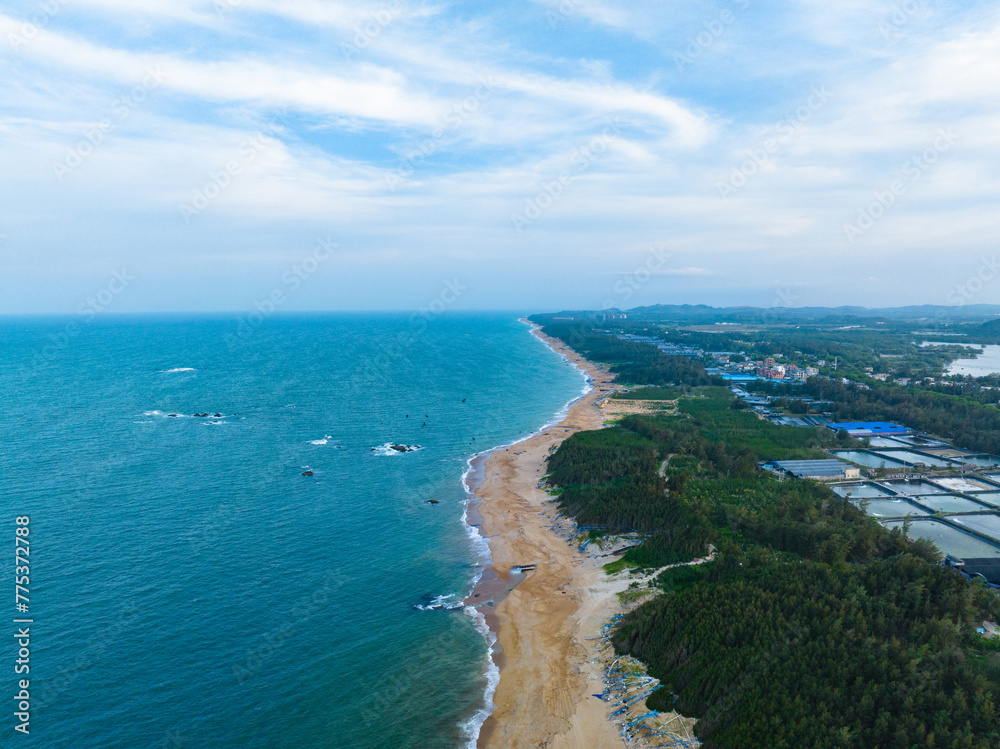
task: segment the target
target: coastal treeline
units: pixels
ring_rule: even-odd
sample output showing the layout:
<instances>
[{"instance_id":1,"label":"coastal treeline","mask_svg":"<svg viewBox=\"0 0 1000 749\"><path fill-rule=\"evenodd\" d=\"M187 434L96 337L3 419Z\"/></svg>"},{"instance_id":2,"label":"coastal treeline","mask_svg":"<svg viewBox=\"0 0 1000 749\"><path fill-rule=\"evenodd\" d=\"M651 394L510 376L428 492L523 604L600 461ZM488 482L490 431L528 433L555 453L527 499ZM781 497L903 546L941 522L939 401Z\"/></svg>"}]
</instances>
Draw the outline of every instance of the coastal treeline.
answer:
<instances>
[{"instance_id":1,"label":"coastal treeline","mask_svg":"<svg viewBox=\"0 0 1000 749\"><path fill-rule=\"evenodd\" d=\"M818 448L846 440L825 429L778 427L741 408L724 388L699 388L679 400L677 412L630 416L607 429L573 435L549 458L549 481L560 486L559 507L584 526L640 533L643 541L623 558L627 564L649 569L706 555L708 543L718 548L714 562L665 570L656 581L662 593L626 616L612 638L617 651L639 657L668 688L653 693L647 704L653 710L676 710L699 719L695 730L706 746L771 749L813 747L965 747L975 749L1000 746L1000 654L974 631L981 620L1000 616L997 596L941 566L939 553L929 542L908 542L901 530L888 531L821 483L779 479L757 467L759 460L822 457Z\"/></svg>"},{"instance_id":2,"label":"coastal treeline","mask_svg":"<svg viewBox=\"0 0 1000 749\"><path fill-rule=\"evenodd\" d=\"M617 375L620 382L632 384L662 386L678 385L698 386L721 384L721 380L708 374L703 363L693 358L666 354L650 344L624 340L614 335L597 331L592 324L581 323L571 324L551 323L543 327L542 332L551 337L558 338L564 341L587 359L606 365Z\"/></svg>"}]
</instances>

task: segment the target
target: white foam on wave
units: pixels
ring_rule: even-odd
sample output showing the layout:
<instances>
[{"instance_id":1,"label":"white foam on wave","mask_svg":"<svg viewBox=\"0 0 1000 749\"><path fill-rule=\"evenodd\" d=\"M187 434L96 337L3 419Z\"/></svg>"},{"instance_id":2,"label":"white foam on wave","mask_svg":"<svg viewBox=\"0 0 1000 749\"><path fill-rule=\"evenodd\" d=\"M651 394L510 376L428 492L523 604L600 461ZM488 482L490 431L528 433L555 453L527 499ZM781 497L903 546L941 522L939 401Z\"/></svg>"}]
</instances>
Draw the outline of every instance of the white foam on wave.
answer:
<instances>
[{"instance_id":1,"label":"white foam on wave","mask_svg":"<svg viewBox=\"0 0 1000 749\"><path fill-rule=\"evenodd\" d=\"M194 368L186 367L175 368L166 370L162 370L163 373L172 373L185 372L198 371Z\"/></svg>"},{"instance_id":2,"label":"white foam on wave","mask_svg":"<svg viewBox=\"0 0 1000 749\"><path fill-rule=\"evenodd\" d=\"M387 456L408 454L414 452L420 451L424 449L422 446L416 445L407 445L411 449L404 451L395 450L392 446L395 444L404 444L390 442L371 449L374 454L380 456Z\"/></svg>"},{"instance_id":3,"label":"white foam on wave","mask_svg":"<svg viewBox=\"0 0 1000 749\"><path fill-rule=\"evenodd\" d=\"M492 564L492 556L487 539L482 536L478 528L468 524L468 504L474 500L475 489L470 480L474 470L474 461L495 451L506 449L539 435L564 420L573 406L594 390L593 380L587 371L570 360L568 356L557 351L545 340L533 335L538 340L576 370L584 378L584 386L579 395L571 399L555 414L551 420L535 431L508 444L501 445L476 453L467 460L467 468L462 477L462 482L467 495L462 520L472 547L485 564L472 580L472 588L478 583L488 565ZM463 611L473 618L475 626L486 637L488 645L488 656L485 674L487 682L484 698L484 705L470 718L460 725L467 739L466 749L476 749L482 725L495 709L493 699L500 676L500 671L493 658L497 637L489 627L482 612L471 606L466 606Z\"/></svg>"},{"instance_id":4,"label":"white foam on wave","mask_svg":"<svg viewBox=\"0 0 1000 749\"><path fill-rule=\"evenodd\" d=\"M315 445L324 445L328 444L328 441L333 437L330 435L325 435L324 439L310 441L310 444Z\"/></svg>"},{"instance_id":5,"label":"white foam on wave","mask_svg":"<svg viewBox=\"0 0 1000 749\"><path fill-rule=\"evenodd\" d=\"M433 597L427 604L415 604L414 608L422 611L445 610L455 610L465 608L463 601L454 594L444 594Z\"/></svg>"},{"instance_id":6,"label":"white foam on wave","mask_svg":"<svg viewBox=\"0 0 1000 749\"><path fill-rule=\"evenodd\" d=\"M480 732L485 721L496 708L493 699L500 677L500 671L493 658L497 637L487 624L483 613L473 606L467 606L462 610L473 619L474 625L487 639L488 647L488 654L485 675L487 683L484 698L484 705L471 717L460 726L465 736L467 749L476 749Z\"/></svg>"},{"instance_id":7,"label":"white foam on wave","mask_svg":"<svg viewBox=\"0 0 1000 749\"><path fill-rule=\"evenodd\" d=\"M493 449L477 453L467 460L467 467L462 477L462 482L466 495L463 505L463 511L461 521L468 537L471 546L481 567L471 582L470 591L474 588L481 578L486 567L492 563L492 557L488 541L482 535L479 528L469 523L469 504L475 500L474 493L476 487L472 486L470 479L474 470L474 460L486 455Z\"/></svg>"}]
</instances>

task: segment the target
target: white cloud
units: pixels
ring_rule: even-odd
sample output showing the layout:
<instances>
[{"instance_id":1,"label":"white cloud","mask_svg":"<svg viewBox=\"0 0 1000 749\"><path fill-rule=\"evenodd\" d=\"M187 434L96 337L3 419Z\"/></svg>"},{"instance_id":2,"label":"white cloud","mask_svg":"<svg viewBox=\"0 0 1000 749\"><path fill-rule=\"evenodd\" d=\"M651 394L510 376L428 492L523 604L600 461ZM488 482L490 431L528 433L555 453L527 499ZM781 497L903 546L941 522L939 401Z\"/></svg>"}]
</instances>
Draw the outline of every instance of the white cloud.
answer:
<instances>
[{"instance_id":1,"label":"white cloud","mask_svg":"<svg viewBox=\"0 0 1000 749\"><path fill-rule=\"evenodd\" d=\"M995 11L941 25L942 12L914 18L894 44L875 38L887 6L867 3L834 6L800 3L792 14L764 10L742 16L695 66L679 72L669 54L726 5L680 4L668 19L650 20L651 4L578 2L570 20L585 40L599 39L607 59L565 34L548 50L494 25L489 15L460 21L445 4L416 9L406 4L356 56L339 49L384 5L245 0L220 17L210 1L81 0L39 26L29 42L14 49L3 40L23 29L23 20L0 15L0 55L12 73L0 82L0 165L13 189L0 224L9 237L3 246L28 254L40 228L81 224L116 247L122 225L164 224L184 240L166 254L198 251L254 266L275 248L240 249L269 235L332 223L355 240L358 256L478 267L484 278L499 278L511 259L544 259L573 285L578 259L587 257L587 274L606 275L621 267L622 249L668 240L679 254L658 277L660 286L764 288L763 268L775 264L852 289L850 263L865 260L881 278L904 265L918 281L941 245L973 257L1000 234L1000 182L989 166L1000 157L995 135L1000 124L1000 23ZM846 242L841 228L902 172L905 162L932 146L939 128L952 128L960 136L855 245ZM152 67L162 69L163 81L62 184L52 177L52 164L77 144ZM269 144L195 220L185 224L176 210L237 154L242 142L285 107L289 112ZM774 122L794 112L822 84L831 93L727 201L715 189L776 133ZM509 219L568 170L571 176L556 199L519 235ZM403 158L423 151L397 189L387 186ZM111 31L138 18L155 33L139 36ZM284 37L269 37L269 17L280 15L289 25ZM86 13L99 14L107 24L83 25L73 20ZM629 34L654 38L639 53ZM598 138L600 153L580 156ZM608 293L594 286L595 306ZM771 27L791 36L768 36Z\"/></svg>"}]
</instances>

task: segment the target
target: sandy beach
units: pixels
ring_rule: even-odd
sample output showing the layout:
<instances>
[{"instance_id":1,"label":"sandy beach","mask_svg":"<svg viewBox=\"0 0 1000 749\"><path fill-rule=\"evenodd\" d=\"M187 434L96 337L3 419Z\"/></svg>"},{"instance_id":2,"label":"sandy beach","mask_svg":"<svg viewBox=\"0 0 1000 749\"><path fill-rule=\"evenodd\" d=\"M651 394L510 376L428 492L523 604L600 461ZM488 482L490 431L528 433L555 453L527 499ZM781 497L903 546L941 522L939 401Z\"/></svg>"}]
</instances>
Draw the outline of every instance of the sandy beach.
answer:
<instances>
[{"instance_id":1,"label":"sandy beach","mask_svg":"<svg viewBox=\"0 0 1000 749\"><path fill-rule=\"evenodd\" d=\"M626 746L608 719L607 704L591 695L601 691L601 665L585 662L596 654L590 641L618 608L615 585L606 580L599 560L575 553L575 549L550 529L557 511L549 495L536 487L545 470L545 457L573 432L601 428L604 416L597 403L612 389L612 375L583 359L559 342L533 331L592 377L594 390L575 404L562 422L543 433L492 454L486 462L484 479L477 490L483 535L488 537L496 573L505 581L513 566L537 565L502 601L488 618L498 637L500 678L494 698L496 710L482 727L478 747L620 748Z\"/></svg>"}]
</instances>

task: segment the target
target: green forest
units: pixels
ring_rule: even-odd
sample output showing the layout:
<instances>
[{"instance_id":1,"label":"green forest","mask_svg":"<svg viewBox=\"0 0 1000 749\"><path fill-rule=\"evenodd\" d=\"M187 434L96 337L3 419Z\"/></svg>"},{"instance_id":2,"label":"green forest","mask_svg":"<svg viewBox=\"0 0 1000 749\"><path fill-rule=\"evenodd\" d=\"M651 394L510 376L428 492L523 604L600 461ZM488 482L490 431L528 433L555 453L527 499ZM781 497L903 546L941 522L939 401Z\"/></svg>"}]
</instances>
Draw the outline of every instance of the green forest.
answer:
<instances>
[{"instance_id":1,"label":"green forest","mask_svg":"<svg viewBox=\"0 0 1000 749\"><path fill-rule=\"evenodd\" d=\"M718 547L715 562L666 570L657 578L662 593L623 618L613 638L617 651L639 657L667 687L648 698L651 710L676 710L698 719L696 731L707 747L907 749L914 747L1000 747L1000 653L974 632L980 621L1000 615L997 595L941 566L938 551L928 542L908 542L901 531L888 531L819 482L778 479L757 467L760 460L821 457L819 448L845 440L826 429L777 426L742 408L723 387L695 387L698 374L691 359L669 364L645 353L640 360L663 376L639 382L686 387L676 414L633 415L604 430L574 434L550 457L548 482L561 488L557 503L581 525L642 534L643 542L624 556L625 564L651 569L705 555L709 543ZM589 332L575 342L619 372L630 372L628 342L601 343ZM961 426L961 415L949 416L952 401L985 407L934 393L920 393L932 399L924 415L945 429ZM807 394L828 399L856 418L865 417L851 388L827 388ZM902 401L895 412L878 412L878 417L914 422Z\"/></svg>"}]
</instances>

